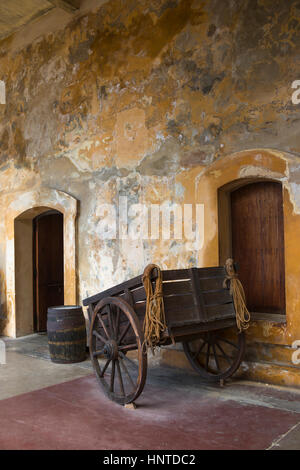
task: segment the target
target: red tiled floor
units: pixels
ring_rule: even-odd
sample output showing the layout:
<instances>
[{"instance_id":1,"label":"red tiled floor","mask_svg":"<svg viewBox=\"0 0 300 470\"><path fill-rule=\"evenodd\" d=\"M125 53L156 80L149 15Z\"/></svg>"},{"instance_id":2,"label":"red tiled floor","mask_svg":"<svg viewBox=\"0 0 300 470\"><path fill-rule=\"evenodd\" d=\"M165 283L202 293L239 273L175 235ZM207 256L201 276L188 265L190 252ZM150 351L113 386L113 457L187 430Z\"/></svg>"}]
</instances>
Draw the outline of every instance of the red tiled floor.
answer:
<instances>
[{"instance_id":1,"label":"red tiled floor","mask_svg":"<svg viewBox=\"0 0 300 470\"><path fill-rule=\"evenodd\" d=\"M163 449L265 449L276 439L300 421L299 414L261 406L245 404L232 400L223 400L204 391L200 393L188 388L183 390L176 387L170 387L170 382L159 386L150 384L145 389L138 401L139 407L135 410L125 409L107 399L101 392L93 375L0 401L0 449Z\"/></svg>"}]
</instances>

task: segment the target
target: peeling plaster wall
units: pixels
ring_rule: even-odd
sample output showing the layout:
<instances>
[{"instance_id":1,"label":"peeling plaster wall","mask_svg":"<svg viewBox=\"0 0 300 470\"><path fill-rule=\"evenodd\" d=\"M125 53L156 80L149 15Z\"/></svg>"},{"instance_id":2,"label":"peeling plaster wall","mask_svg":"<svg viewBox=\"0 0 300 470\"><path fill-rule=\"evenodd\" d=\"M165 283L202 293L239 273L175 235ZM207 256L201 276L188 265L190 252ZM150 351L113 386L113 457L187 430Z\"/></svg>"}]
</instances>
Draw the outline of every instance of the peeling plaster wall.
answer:
<instances>
[{"instance_id":1,"label":"peeling plaster wall","mask_svg":"<svg viewBox=\"0 0 300 470\"><path fill-rule=\"evenodd\" d=\"M41 188L52 188L69 194L79 201L77 256L78 300L140 273L148 262L157 262L164 268L198 266L218 264L217 188L226 182L240 177L265 176L281 180L285 188L285 219L286 243L289 253L298 252L300 197L300 172L299 105L293 105L291 83L299 78L297 65L300 42L299 28L300 8L298 1L214 0L128 0L84 1L84 11L74 16L46 17L0 43L0 80L6 81L6 105L0 105L0 186L5 203L1 208L4 213L17 192ZM99 235L100 203L117 203L121 195L127 195L129 203L205 203L205 242L202 250L186 240L100 240ZM268 341L288 346L300 331L297 262L287 258L287 326ZM5 292L5 247L2 241L6 231L5 223L0 222L0 258L3 316L7 310ZM252 334L255 341L264 336L261 325Z\"/></svg>"}]
</instances>

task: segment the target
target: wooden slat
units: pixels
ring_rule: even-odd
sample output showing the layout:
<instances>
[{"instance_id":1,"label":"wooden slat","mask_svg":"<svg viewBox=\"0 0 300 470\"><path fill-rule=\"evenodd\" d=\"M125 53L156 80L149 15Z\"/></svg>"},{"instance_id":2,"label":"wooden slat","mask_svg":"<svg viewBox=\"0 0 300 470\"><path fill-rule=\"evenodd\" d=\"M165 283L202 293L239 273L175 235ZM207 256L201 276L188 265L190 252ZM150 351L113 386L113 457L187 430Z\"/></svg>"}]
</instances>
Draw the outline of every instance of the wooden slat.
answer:
<instances>
[{"instance_id":1,"label":"wooden slat","mask_svg":"<svg viewBox=\"0 0 300 470\"><path fill-rule=\"evenodd\" d=\"M168 328L172 328L175 326L187 325L194 324L199 324L199 320L198 313L194 306L189 306L191 307L185 307L184 309L176 308L173 309L172 312L166 311L166 318L167 326Z\"/></svg>"},{"instance_id":2,"label":"wooden slat","mask_svg":"<svg viewBox=\"0 0 300 470\"><path fill-rule=\"evenodd\" d=\"M235 318L225 318L227 319L222 319L214 321L211 321L207 323L200 323L185 325L174 325L171 332L174 335L176 343L178 341L180 342L186 340L186 336L198 335L199 333L204 332L210 330L215 330L233 326L236 324ZM166 332L166 336L169 334Z\"/></svg>"},{"instance_id":3,"label":"wooden slat","mask_svg":"<svg viewBox=\"0 0 300 470\"><path fill-rule=\"evenodd\" d=\"M200 321L204 321L206 316L206 312L204 306L203 297L201 292L199 288L197 268L192 268L188 271L190 271L191 282L193 294L193 298L195 306L197 309L199 320Z\"/></svg>"},{"instance_id":4,"label":"wooden slat","mask_svg":"<svg viewBox=\"0 0 300 470\"><path fill-rule=\"evenodd\" d=\"M191 284L189 280L185 280L187 281L164 282L163 285L163 295L172 295L188 294L192 293L192 288Z\"/></svg>"},{"instance_id":5,"label":"wooden slat","mask_svg":"<svg viewBox=\"0 0 300 470\"><path fill-rule=\"evenodd\" d=\"M206 309L207 317L207 321L213 321L217 319L224 319L229 317L230 318L231 316L235 318L235 311L233 303L229 303L227 304L219 305L207 306Z\"/></svg>"},{"instance_id":6,"label":"wooden slat","mask_svg":"<svg viewBox=\"0 0 300 470\"><path fill-rule=\"evenodd\" d=\"M134 302L137 303L135 302L141 301L146 299L146 295L144 287L142 285L142 287L130 291Z\"/></svg>"},{"instance_id":7,"label":"wooden slat","mask_svg":"<svg viewBox=\"0 0 300 470\"><path fill-rule=\"evenodd\" d=\"M178 269L176 270L168 270L162 271L163 279L165 281L170 280L174 280L189 279L190 276L189 271L188 269Z\"/></svg>"},{"instance_id":8,"label":"wooden slat","mask_svg":"<svg viewBox=\"0 0 300 470\"><path fill-rule=\"evenodd\" d=\"M100 300L102 300L102 298L100 299L88 304L89 308L91 308L92 311L94 311L95 307L96 307ZM121 293L118 297L122 298L122 299L126 300L126 298L124 293L125 292ZM96 297L95 295L94 297Z\"/></svg>"},{"instance_id":9,"label":"wooden slat","mask_svg":"<svg viewBox=\"0 0 300 470\"><path fill-rule=\"evenodd\" d=\"M142 285L142 276L140 275L136 277L110 288L95 295L90 297L83 300L83 305L85 306L98 302L102 299L106 297L113 296L119 296L124 292L124 288L132 289L138 287Z\"/></svg>"},{"instance_id":10,"label":"wooden slat","mask_svg":"<svg viewBox=\"0 0 300 470\"><path fill-rule=\"evenodd\" d=\"M223 288L224 277L222 276L223 277L207 278L203 279L199 279L199 285L202 292L215 290L219 290Z\"/></svg>"},{"instance_id":11,"label":"wooden slat","mask_svg":"<svg viewBox=\"0 0 300 470\"><path fill-rule=\"evenodd\" d=\"M121 293L123 293L125 288L132 290L142 286L142 275L138 276L108 289L83 300L83 305L86 306L98 302L102 299L109 296L120 296ZM177 270L170 270L162 271L163 279L165 281L174 280L189 279L189 269L179 269ZM155 279L155 274L153 274L151 278Z\"/></svg>"},{"instance_id":12,"label":"wooden slat","mask_svg":"<svg viewBox=\"0 0 300 470\"><path fill-rule=\"evenodd\" d=\"M165 297L164 300L165 311L167 326L171 327L175 324L185 324L202 321L199 317L199 312L197 307L194 303L193 295L182 295L180 296L175 296Z\"/></svg>"},{"instance_id":13,"label":"wooden slat","mask_svg":"<svg viewBox=\"0 0 300 470\"><path fill-rule=\"evenodd\" d=\"M232 298L229 291L226 289L222 289L222 290L203 293L203 297L205 305L220 305L232 302Z\"/></svg>"},{"instance_id":14,"label":"wooden slat","mask_svg":"<svg viewBox=\"0 0 300 470\"><path fill-rule=\"evenodd\" d=\"M181 295L179 296L170 296L164 297L164 303L165 311L171 312L175 309L179 310L195 306L193 296L191 295Z\"/></svg>"},{"instance_id":15,"label":"wooden slat","mask_svg":"<svg viewBox=\"0 0 300 470\"><path fill-rule=\"evenodd\" d=\"M221 277L225 278L226 274L225 273L225 269L222 265L218 267L198 268L198 274L200 279L207 278Z\"/></svg>"},{"instance_id":16,"label":"wooden slat","mask_svg":"<svg viewBox=\"0 0 300 470\"><path fill-rule=\"evenodd\" d=\"M89 323L90 321L91 323L93 313L93 309L91 305L90 305L87 310L88 314Z\"/></svg>"},{"instance_id":17,"label":"wooden slat","mask_svg":"<svg viewBox=\"0 0 300 470\"><path fill-rule=\"evenodd\" d=\"M93 296L87 298L83 300L83 305L85 306L99 302L103 298L111 296L121 296L124 292L125 288L130 290L138 288L143 286L142 279L142 274L131 279L112 287ZM152 279L156 279L155 272L151 276ZM186 270L177 270L180 271L188 271ZM165 272L170 272L168 271L162 271Z\"/></svg>"},{"instance_id":18,"label":"wooden slat","mask_svg":"<svg viewBox=\"0 0 300 470\"><path fill-rule=\"evenodd\" d=\"M128 288L125 288L124 291L124 297L128 304L132 306L133 308L134 306L134 299L132 294L132 290L131 292Z\"/></svg>"},{"instance_id":19,"label":"wooden slat","mask_svg":"<svg viewBox=\"0 0 300 470\"><path fill-rule=\"evenodd\" d=\"M171 282L163 283L163 294L164 298L171 297L169 296L175 297L173 296L180 297L186 295L192 295L192 290L191 285L189 281L183 281L181 282ZM146 301L146 295L145 291L142 286L141 288L130 291L135 302Z\"/></svg>"}]
</instances>

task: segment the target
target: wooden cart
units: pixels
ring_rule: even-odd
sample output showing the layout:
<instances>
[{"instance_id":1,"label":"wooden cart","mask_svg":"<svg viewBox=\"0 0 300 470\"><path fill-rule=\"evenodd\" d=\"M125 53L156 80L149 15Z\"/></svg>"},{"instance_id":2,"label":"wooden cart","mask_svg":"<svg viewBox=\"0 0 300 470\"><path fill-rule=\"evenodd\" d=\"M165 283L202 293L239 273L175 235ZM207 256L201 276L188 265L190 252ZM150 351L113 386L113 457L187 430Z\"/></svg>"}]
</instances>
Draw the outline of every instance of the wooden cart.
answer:
<instances>
[{"instance_id":1,"label":"wooden cart","mask_svg":"<svg viewBox=\"0 0 300 470\"><path fill-rule=\"evenodd\" d=\"M182 342L184 351L190 363L203 379L210 382L222 381L231 376L238 368L243 358L245 347L244 333L238 333L236 326L236 315L232 297L223 283L226 276L225 267L217 267L182 269L162 271L164 304L167 328L161 333L161 346ZM106 394L114 401L123 405L134 401L141 393L145 385L147 370L147 352L144 344L143 325L146 308L146 296L141 275L84 300L83 304L88 307L90 321L89 344L91 358L96 375ZM156 269L152 275L153 283L157 274Z\"/></svg>"}]
</instances>

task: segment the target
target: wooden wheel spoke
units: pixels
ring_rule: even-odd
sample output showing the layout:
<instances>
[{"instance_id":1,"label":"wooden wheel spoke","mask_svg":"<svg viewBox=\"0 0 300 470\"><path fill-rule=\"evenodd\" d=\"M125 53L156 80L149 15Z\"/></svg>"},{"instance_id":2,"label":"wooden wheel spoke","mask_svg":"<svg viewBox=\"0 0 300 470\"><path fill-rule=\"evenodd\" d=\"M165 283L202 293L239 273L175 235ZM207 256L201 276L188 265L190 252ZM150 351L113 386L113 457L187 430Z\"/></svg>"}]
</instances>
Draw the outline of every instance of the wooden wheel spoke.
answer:
<instances>
[{"instance_id":1,"label":"wooden wheel spoke","mask_svg":"<svg viewBox=\"0 0 300 470\"><path fill-rule=\"evenodd\" d=\"M147 369L147 353L143 349L143 330L138 317L133 307L120 297L111 296L100 300L94 310L89 340L90 352L91 359L95 373L101 386L110 399L120 404L124 405L133 401L139 396L145 385ZM127 356L132 349L138 352L130 360Z\"/></svg>"},{"instance_id":2,"label":"wooden wheel spoke","mask_svg":"<svg viewBox=\"0 0 300 470\"><path fill-rule=\"evenodd\" d=\"M209 360L210 352L210 345L211 344L207 343L208 347L207 345L206 361L205 366L206 371L208 371Z\"/></svg>"},{"instance_id":3,"label":"wooden wheel spoke","mask_svg":"<svg viewBox=\"0 0 300 470\"><path fill-rule=\"evenodd\" d=\"M114 387L115 371L115 360L113 360L112 363L112 368L110 380L110 392L113 392L114 391Z\"/></svg>"},{"instance_id":4,"label":"wooden wheel spoke","mask_svg":"<svg viewBox=\"0 0 300 470\"><path fill-rule=\"evenodd\" d=\"M229 364L230 365L231 365L231 361L229 357L225 352L221 346L217 343L216 344L216 345L219 349L221 352L223 356L227 361Z\"/></svg>"},{"instance_id":5,"label":"wooden wheel spoke","mask_svg":"<svg viewBox=\"0 0 300 470\"><path fill-rule=\"evenodd\" d=\"M121 351L119 351L119 353L123 359L127 360L127 362L131 364L135 369L137 368L137 364L131 359L130 359Z\"/></svg>"},{"instance_id":6,"label":"wooden wheel spoke","mask_svg":"<svg viewBox=\"0 0 300 470\"><path fill-rule=\"evenodd\" d=\"M120 365L119 360L116 360L118 376L119 380L120 387L122 395L125 396L124 386L121 372L120 367Z\"/></svg>"},{"instance_id":7,"label":"wooden wheel spoke","mask_svg":"<svg viewBox=\"0 0 300 470\"><path fill-rule=\"evenodd\" d=\"M109 327L111 333L111 337L115 339L116 338L115 333L115 331L113 319L113 314L112 310L109 305L107 311Z\"/></svg>"},{"instance_id":8,"label":"wooden wheel spoke","mask_svg":"<svg viewBox=\"0 0 300 470\"><path fill-rule=\"evenodd\" d=\"M120 337L117 342L118 346L121 343L128 331L131 325L131 324L129 321L126 327Z\"/></svg>"},{"instance_id":9,"label":"wooden wheel spoke","mask_svg":"<svg viewBox=\"0 0 300 470\"><path fill-rule=\"evenodd\" d=\"M231 341L236 341L236 337L230 335L230 340L223 339L221 331L213 330L200 337L205 344L197 345L198 349L195 353L196 348L192 346L195 340L183 342L183 348L186 355L193 368L195 369L204 380L210 383L216 383L221 380L225 380L236 372L243 359L245 351L245 334L239 334L238 339L237 346ZM201 350L202 352L201 357L197 356ZM232 329L232 335L234 335L234 331ZM235 345L235 349L231 347ZM225 335L227 330L224 330ZM230 346L226 347L228 343Z\"/></svg>"},{"instance_id":10,"label":"wooden wheel spoke","mask_svg":"<svg viewBox=\"0 0 300 470\"><path fill-rule=\"evenodd\" d=\"M115 334L116 334L115 338L117 339L118 338L119 330L120 314L120 308L118 307L116 307L117 309L116 321L115 326L116 324L116 329Z\"/></svg>"},{"instance_id":11,"label":"wooden wheel spoke","mask_svg":"<svg viewBox=\"0 0 300 470\"><path fill-rule=\"evenodd\" d=\"M100 349L102 350L98 350L94 352L93 353L93 357L96 357L103 354L104 350L104 348Z\"/></svg>"},{"instance_id":12,"label":"wooden wheel spoke","mask_svg":"<svg viewBox=\"0 0 300 470\"><path fill-rule=\"evenodd\" d=\"M120 359L120 364L128 378L131 384L133 389L135 388L135 384L130 375L125 363L124 364L124 360Z\"/></svg>"},{"instance_id":13,"label":"wooden wheel spoke","mask_svg":"<svg viewBox=\"0 0 300 470\"><path fill-rule=\"evenodd\" d=\"M118 334L119 315L119 310L116 306L113 311L112 318L112 325L114 333L114 339L117 340Z\"/></svg>"},{"instance_id":14,"label":"wooden wheel spoke","mask_svg":"<svg viewBox=\"0 0 300 470\"><path fill-rule=\"evenodd\" d=\"M216 351L215 344L213 343L212 345L214 357L215 359L217 370L220 371L220 367L217 354Z\"/></svg>"},{"instance_id":15,"label":"wooden wheel spoke","mask_svg":"<svg viewBox=\"0 0 300 470\"><path fill-rule=\"evenodd\" d=\"M111 361L111 359L108 359L101 372L100 377L103 377L105 372Z\"/></svg>"},{"instance_id":16,"label":"wooden wheel spoke","mask_svg":"<svg viewBox=\"0 0 300 470\"><path fill-rule=\"evenodd\" d=\"M104 338L98 331L94 330L93 331L93 335L95 336L101 341L105 343L107 343L107 339Z\"/></svg>"},{"instance_id":17,"label":"wooden wheel spoke","mask_svg":"<svg viewBox=\"0 0 300 470\"><path fill-rule=\"evenodd\" d=\"M138 348L138 347L137 343L131 343L133 344L123 345L119 346L118 348L119 352L120 350L122 351L133 350Z\"/></svg>"},{"instance_id":18,"label":"wooden wheel spoke","mask_svg":"<svg viewBox=\"0 0 300 470\"><path fill-rule=\"evenodd\" d=\"M105 325L101 316L101 312L100 314L99 312L97 316L106 335L109 340L110 338L110 336Z\"/></svg>"},{"instance_id":19,"label":"wooden wheel spoke","mask_svg":"<svg viewBox=\"0 0 300 470\"><path fill-rule=\"evenodd\" d=\"M206 341L203 340L203 341L202 345L201 343L198 349L194 355L192 356L194 360L199 354L200 354L205 345L206 343L207 345Z\"/></svg>"},{"instance_id":20,"label":"wooden wheel spoke","mask_svg":"<svg viewBox=\"0 0 300 470\"><path fill-rule=\"evenodd\" d=\"M237 349L238 349L238 345L237 345L230 341L226 339L222 338L218 336L217 337L218 340L226 343L232 346Z\"/></svg>"}]
</instances>

